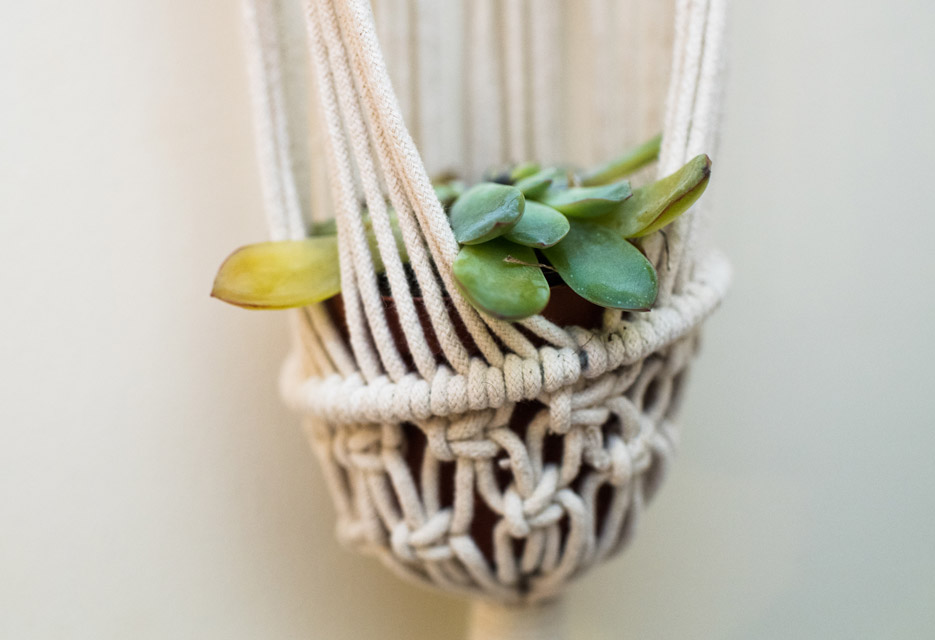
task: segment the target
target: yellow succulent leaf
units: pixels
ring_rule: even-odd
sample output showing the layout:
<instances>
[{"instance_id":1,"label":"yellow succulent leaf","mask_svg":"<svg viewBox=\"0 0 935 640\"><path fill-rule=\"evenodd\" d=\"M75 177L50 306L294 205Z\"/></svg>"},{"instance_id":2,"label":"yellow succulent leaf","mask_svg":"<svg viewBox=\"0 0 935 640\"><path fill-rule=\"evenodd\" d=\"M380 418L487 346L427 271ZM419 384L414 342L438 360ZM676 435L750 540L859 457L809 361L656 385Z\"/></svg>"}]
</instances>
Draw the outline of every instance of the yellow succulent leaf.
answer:
<instances>
[{"instance_id":1,"label":"yellow succulent leaf","mask_svg":"<svg viewBox=\"0 0 935 640\"><path fill-rule=\"evenodd\" d=\"M336 236L317 236L298 241L266 242L248 245L237 250L223 262L216 277L211 295L224 301L241 307L259 309L281 309L306 306L329 298L340 292L340 280L337 241Z\"/></svg>"}]
</instances>

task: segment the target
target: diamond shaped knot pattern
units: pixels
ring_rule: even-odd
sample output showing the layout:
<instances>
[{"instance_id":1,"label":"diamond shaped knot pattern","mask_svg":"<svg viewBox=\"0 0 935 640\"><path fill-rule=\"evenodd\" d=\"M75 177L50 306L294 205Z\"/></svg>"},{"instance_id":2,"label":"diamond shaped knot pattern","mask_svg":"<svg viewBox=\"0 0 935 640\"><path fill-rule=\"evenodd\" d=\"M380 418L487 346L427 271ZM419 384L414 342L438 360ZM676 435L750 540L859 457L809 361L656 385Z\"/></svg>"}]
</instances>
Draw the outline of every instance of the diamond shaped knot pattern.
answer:
<instances>
[{"instance_id":1,"label":"diamond shaped knot pattern","mask_svg":"<svg viewBox=\"0 0 935 640\"><path fill-rule=\"evenodd\" d=\"M366 384L354 376L322 378L305 374L299 357L291 358L284 369L283 390L288 400L307 415L307 431L321 462L338 511L338 536L345 544L375 555L402 576L443 589L505 602L533 602L553 597L569 580L624 546L632 535L644 506L658 487L678 443L674 419L686 371L697 346L699 322L717 305L727 281L724 264L715 259L704 272L716 286L707 286L703 277L663 308L607 332L573 331L579 350L543 348L539 362L508 356L500 369L474 359L467 375L456 376L443 366L430 382L411 375L392 384L385 378Z\"/></svg>"}]
</instances>

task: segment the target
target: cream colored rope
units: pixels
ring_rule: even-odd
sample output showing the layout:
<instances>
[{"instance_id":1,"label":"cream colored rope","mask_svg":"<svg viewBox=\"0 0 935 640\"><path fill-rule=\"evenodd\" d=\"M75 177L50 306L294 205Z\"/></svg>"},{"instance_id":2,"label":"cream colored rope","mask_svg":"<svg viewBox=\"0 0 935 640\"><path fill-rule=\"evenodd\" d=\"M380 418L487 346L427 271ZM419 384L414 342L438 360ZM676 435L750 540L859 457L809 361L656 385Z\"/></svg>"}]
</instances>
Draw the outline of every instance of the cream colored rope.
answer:
<instances>
[{"instance_id":1,"label":"cream colored rope","mask_svg":"<svg viewBox=\"0 0 935 640\"><path fill-rule=\"evenodd\" d=\"M712 152L721 87L723 40L726 5L726 0L679 0L676 22L676 53L668 98L663 140L658 171L660 176L668 175L696 154ZM666 231L667 256L662 256L664 246L661 234L657 234L647 246L648 253L657 265L660 278L660 303L664 304L676 286L676 279L682 270L681 283L685 283L693 265L683 257L689 250L692 232L699 214L697 208L677 221Z\"/></svg>"},{"instance_id":2,"label":"cream colored rope","mask_svg":"<svg viewBox=\"0 0 935 640\"><path fill-rule=\"evenodd\" d=\"M245 19L249 70L252 82L257 145L266 204L265 208L271 237L275 240L304 238L306 234L296 180L292 133L289 129L285 94L283 85L282 52L279 34L280 26L279 3L256 0L243 0L243 8Z\"/></svg>"},{"instance_id":3,"label":"cream colored rope","mask_svg":"<svg viewBox=\"0 0 935 640\"><path fill-rule=\"evenodd\" d=\"M615 27L624 24L639 43L640 63L664 60L658 49L642 45L667 36L651 32L670 11L654 0L591 0L571 6L567 0L478 0L445 7L430 0L376 0L381 38L392 62L384 60L370 6L365 0L305 0L309 52L315 79L316 112L338 237L346 342L326 307L314 306L294 315L296 346L282 373L283 396L306 416L306 428L336 502L339 538L374 555L401 576L453 592L511 604L550 602L572 578L626 544L672 458L677 439L673 421L686 369L696 348L698 327L722 299L730 273L722 257L692 249L702 217L693 211L663 238L651 237L645 247L659 269L662 290L657 309L643 315L608 311L599 330L557 326L540 316L513 325L478 313L459 293L450 270L458 248L410 129L425 147L439 138L458 152L436 146L429 162L460 157L469 179L487 165L504 159L561 162L572 131L591 131L579 148L593 156L610 153L617 135L635 135L614 117L618 109L651 128L659 106L646 97L599 93L593 97L594 119L582 128L562 126L570 87L599 86L605 78L636 78L642 88L658 84L658 69L615 71L624 50ZM659 172L666 175L695 154L712 150L719 109L725 0L677 0L674 50ZM284 92L278 3L245 0L260 153L270 231L275 239L303 237L308 205L300 200L294 138ZM476 611L475 632L486 638L560 637L546 614L492 607ZM583 73L567 64L565 39L572 23L593 33L597 59ZM367 233L372 234L386 275L377 275ZM409 261L403 262L391 227L397 220ZM450 66L433 52L456 51ZM450 34L432 26L445 23L458 31ZM400 331L390 329L390 308ZM459 136L451 123L466 125ZM433 100L436 84L445 95Z\"/></svg>"},{"instance_id":4,"label":"cream colored rope","mask_svg":"<svg viewBox=\"0 0 935 640\"><path fill-rule=\"evenodd\" d=\"M387 382L376 388L358 379L333 376L322 378L307 378L301 375L300 361L293 356L284 370L283 391L290 404L298 410L320 416L332 422L370 422L385 419L402 421L457 414L470 409L495 408L506 398L511 401L530 400L572 384L582 377L593 378L620 367L636 362L684 336L712 312L724 295L730 272L722 257L711 255L684 292L672 297L668 306L657 310L645 317L622 323L616 330L604 335L579 335L574 349L541 349L534 358L507 357L502 367L484 366L473 367L465 374L453 374L446 368L440 368L431 379L406 378L395 384ZM493 379L499 383L492 387L487 383ZM588 366L581 367L582 358Z\"/></svg>"}]
</instances>

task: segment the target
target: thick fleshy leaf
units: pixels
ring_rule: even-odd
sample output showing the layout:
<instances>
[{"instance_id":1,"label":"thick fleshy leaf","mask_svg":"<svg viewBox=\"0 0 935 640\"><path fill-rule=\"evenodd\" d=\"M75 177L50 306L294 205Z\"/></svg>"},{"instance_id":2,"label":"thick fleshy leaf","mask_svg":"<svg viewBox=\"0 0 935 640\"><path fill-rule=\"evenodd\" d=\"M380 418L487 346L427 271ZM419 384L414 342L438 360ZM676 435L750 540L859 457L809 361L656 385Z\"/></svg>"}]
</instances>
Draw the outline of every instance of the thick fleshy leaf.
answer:
<instances>
[{"instance_id":1,"label":"thick fleshy leaf","mask_svg":"<svg viewBox=\"0 0 935 640\"><path fill-rule=\"evenodd\" d=\"M453 264L455 280L465 297L478 309L505 320L519 320L539 313L548 303L550 292L549 286L539 266L533 250L499 238L479 245L463 246Z\"/></svg>"},{"instance_id":2,"label":"thick fleshy leaf","mask_svg":"<svg viewBox=\"0 0 935 640\"><path fill-rule=\"evenodd\" d=\"M669 224L688 209L704 192L709 181L711 163L708 157L703 154L692 159L676 172L651 184L637 189L632 197L601 220L613 226L623 237L629 238L645 236Z\"/></svg>"},{"instance_id":3,"label":"thick fleshy leaf","mask_svg":"<svg viewBox=\"0 0 935 640\"><path fill-rule=\"evenodd\" d=\"M614 184L594 187L574 187L566 189L549 189L539 200L570 217L579 218L588 218L602 215L613 209L632 195L631 187L627 181L622 181Z\"/></svg>"},{"instance_id":4,"label":"thick fleshy leaf","mask_svg":"<svg viewBox=\"0 0 935 640\"><path fill-rule=\"evenodd\" d=\"M632 310L648 310L655 301L657 293L657 279L655 270L652 265L639 250L607 226L591 220L572 220L570 231L561 242L542 251L562 278L578 295L599 306Z\"/></svg>"},{"instance_id":5,"label":"thick fleshy leaf","mask_svg":"<svg viewBox=\"0 0 935 640\"><path fill-rule=\"evenodd\" d=\"M523 192L526 199L535 199L545 193L552 185L557 176L560 172L556 169L552 168L548 168L531 175L518 180L514 185L518 189Z\"/></svg>"},{"instance_id":6,"label":"thick fleshy leaf","mask_svg":"<svg viewBox=\"0 0 935 640\"><path fill-rule=\"evenodd\" d=\"M513 183L533 175L540 171L541 168L539 164L534 162L524 162L514 166L510 172L510 178Z\"/></svg>"},{"instance_id":7,"label":"thick fleshy leaf","mask_svg":"<svg viewBox=\"0 0 935 640\"><path fill-rule=\"evenodd\" d=\"M456 239L459 243L473 245L495 238L509 231L520 219L524 211L525 199L522 192L513 186L491 183L481 183L470 188L455 201L451 208L450 221Z\"/></svg>"},{"instance_id":8,"label":"thick fleshy leaf","mask_svg":"<svg viewBox=\"0 0 935 640\"><path fill-rule=\"evenodd\" d=\"M229 303L247 308L268 309L280 309L305 306L330 298L340 291L338 253L336 236L321 236L299 241L266 242L245 246L236 251L223 262L216 277L211 295Z\"/></svg>"},{"instance_id":9,"label":"thick fleshy leaf","mask_svg":"<svg viewBox=\"0 0 935 640\"><path fill-rule=\"evenodd\" d=\"M586 186L602 185L614 182L629 175L645 166L657 158L661 147L662 133L634 148L628 150L620 156L583 174L581 178L582 184Z\"/></svg>"},{"instance_id":10,"label":"thick fleshy leaf","mask_svg":"<svg viewBox=\"0 0 935 640\"><path fill-rule=\"evenodd\" d=\"M569 223L563 214L552 208L535 201L527 200L522 218L512 229L503 236L507 240L522 245L535 248L544 248L552 246L560 241L568 233Z\"/></svg>"}]
</instances>

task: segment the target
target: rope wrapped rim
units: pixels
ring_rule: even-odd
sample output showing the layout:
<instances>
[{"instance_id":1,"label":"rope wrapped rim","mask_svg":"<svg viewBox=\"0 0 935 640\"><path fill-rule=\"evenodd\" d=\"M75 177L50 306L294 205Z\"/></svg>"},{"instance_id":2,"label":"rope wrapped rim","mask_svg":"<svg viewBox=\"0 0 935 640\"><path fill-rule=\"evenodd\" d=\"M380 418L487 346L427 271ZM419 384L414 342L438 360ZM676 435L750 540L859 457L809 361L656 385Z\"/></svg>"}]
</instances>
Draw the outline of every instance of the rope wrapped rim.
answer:
<instances>
[{"instance_id":1,"label":"rope wrapped rim","mask_svg":"<svg viewBox=\"0 0 935 640\"><path fill-rule=\"evenodd\" d=\"M367 384L359 374L343 377L335 374L324 378L304 376L300 352L294 351L285 361L280 382L282 395L293 409L335 424L344 424L418 420L498 407L507 402L531 400L574 384L581 378L595 378L607 372L639 361L688 334L715 310L726 293L730 280L730 266L722 254L713 251L697 265L696 275L682 293L672 296L669 303L633 320L621 322L617 327L598 333L576 328L568 328L578 344L578 349L541 347L536 358L522 358L514 354L507 356L502 367L489 366L481 358L473 358L467 375L456 374L442 365L430 381L413 372L394 383L382 376Z\"/></svg>"}]
</instances>

